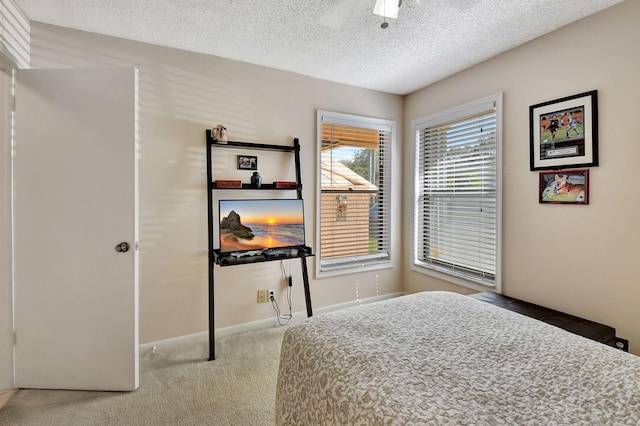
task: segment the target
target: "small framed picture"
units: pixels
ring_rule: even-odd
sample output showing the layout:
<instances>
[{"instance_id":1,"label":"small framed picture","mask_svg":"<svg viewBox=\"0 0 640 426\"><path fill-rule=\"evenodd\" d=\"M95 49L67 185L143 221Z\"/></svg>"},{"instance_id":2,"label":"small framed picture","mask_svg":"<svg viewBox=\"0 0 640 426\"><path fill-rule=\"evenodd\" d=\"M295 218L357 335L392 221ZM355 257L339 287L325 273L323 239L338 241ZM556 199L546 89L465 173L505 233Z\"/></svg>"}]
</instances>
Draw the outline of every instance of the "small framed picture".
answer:
<instances>
[{"instance_id":1,"label":"small framed picture","mask_svg":"<svg viewBox=\"0 0 640 426\"><path fill-rule=\"evenodd\" d=\"M598 166L598 156L597 91L587 92L530 106L530 170L540 170L559 169L571 167L587 167Z\"/></svg>"},{"instance_id":2,"label":"small framed picture","mask_svg":"<svg viewBox=\"0 0 640 426\"><path fill-rule=\"evenodd\" d=\"M539 173L539 203L570 204L579 204L584 205L589 204L589 169L578 169L576 170L565 170L542 172Z\"/></svg>"},{"instance_id":3,"label":"small framed picture","mask_svg":"<svg viewBox=\"0 0 640 426\"><path fill-rule=\"evenodd\" d=\"M257 170L257 156L238 155L237 158L237 169L242 170Z\"/></svg>"}]
</instances>

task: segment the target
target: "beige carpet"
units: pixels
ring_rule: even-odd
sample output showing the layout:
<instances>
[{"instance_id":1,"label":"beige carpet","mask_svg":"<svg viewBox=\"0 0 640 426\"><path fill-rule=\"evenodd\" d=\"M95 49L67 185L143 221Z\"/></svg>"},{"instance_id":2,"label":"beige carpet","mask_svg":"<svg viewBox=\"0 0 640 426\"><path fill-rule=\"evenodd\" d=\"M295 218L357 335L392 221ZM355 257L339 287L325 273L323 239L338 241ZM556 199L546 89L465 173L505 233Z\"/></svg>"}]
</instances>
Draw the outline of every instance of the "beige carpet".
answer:
<instances>
[{"instance_id":1,"label":"beige carpet","mask_svg":"<svg viewBox=\"0 0 640 426\"><path fill-rule=\"evenodd\" d=\"M216 361L207 361L209 343L205 342L166 349L157 349L155 354L151 351L141 354L141 372L139 389L130 393L41 390L22 389L15 393L0 411L0 425L225 425L274 425L275 388L281 341L285 328L271 328L263 330L224 337L216 341Z\"/></svg>"}]
</instances>

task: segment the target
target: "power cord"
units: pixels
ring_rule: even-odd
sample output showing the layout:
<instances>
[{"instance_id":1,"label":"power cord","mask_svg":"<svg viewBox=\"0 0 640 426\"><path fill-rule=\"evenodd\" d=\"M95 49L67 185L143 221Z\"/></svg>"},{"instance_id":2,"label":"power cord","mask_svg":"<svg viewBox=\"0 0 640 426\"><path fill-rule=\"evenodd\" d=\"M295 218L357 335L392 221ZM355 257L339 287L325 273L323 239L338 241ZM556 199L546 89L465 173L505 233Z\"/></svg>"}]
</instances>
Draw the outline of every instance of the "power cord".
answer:
<instances>
[{"instance_id":1,"label":"power cord","mask_svg":"<svg viewBox=\"0 0 640 426\"><path fill-rule=\"evenodd\" d=\"M291 274L286 272L283 261L281 259L281 268L283 275L284 279L287 280L287 300L289 307L289 314L282 315L278 304L276 300L273 296L270 299L273 308L277 315L276 316L279 325L282 326L286 325L292 318L292 311L291 290L293 285L292 280Z\"/></svg>"}]
</instances>

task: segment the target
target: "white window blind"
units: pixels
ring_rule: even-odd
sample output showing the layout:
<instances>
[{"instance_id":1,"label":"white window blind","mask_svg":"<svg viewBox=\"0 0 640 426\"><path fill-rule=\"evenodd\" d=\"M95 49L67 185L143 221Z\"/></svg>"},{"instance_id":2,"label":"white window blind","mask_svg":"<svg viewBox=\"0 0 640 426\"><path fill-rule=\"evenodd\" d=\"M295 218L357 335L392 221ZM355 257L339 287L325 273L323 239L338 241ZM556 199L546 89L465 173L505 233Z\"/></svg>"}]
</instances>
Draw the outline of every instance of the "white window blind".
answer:
<instances>
[{"instance_id":1,"label":"white window blind","mask_svg":"<svg viewBox=\"0 0 640 426\"><path fill-rule=\"evenodd\" d=\"M319 121L320 151L320 197L319 220L320 226L319 265L320 271L334 271L382 264L390 262L390 178L391 126L382 124L325 116Z\"/></svg>"},{"instance_id":2,"label":"white window blind","mask_svg":"<svg viewBox=\"0 0 640 426\"><path fill-rule=\"evenodd\" d=\"M495 100L461 111L470 115L462 115L460 111L420 123L416 127L416 179L415 234L414 264L490 287L495 287L498 266L499 216L499 161L498 124Z\"/></svg>"},{"instance_id":3,"label":"white window blind","mask_svg":"<svg viewBox=\"0 0 640 426\"><path fill-rule=\"evenodd\" d=\"M28 68L30 63L30 21L12 0L0 0L0 56L6 57L19 68Z\"/></svg>"}]
</instances>

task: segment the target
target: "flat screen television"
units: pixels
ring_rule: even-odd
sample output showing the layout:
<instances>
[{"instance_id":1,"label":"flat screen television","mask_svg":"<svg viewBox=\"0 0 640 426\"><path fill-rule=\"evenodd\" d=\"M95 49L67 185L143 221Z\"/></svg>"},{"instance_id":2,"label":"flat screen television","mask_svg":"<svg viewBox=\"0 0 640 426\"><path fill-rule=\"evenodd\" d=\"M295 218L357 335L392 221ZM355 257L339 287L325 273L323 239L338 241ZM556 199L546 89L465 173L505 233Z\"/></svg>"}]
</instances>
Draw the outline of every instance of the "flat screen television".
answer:
<instances>
[{"instance_id":1,"label":"flat screen television","mask_svg":"<svg viewBox=\"0 0 640 426\"><path fill-rule=\"evenodd\" d=\"M297 199L245 199L243 200L219 200L219 240L221 253L237 253L262 250L299 247L305 245L305 234L303 200Z\"/></svg>"}]
</instances>

